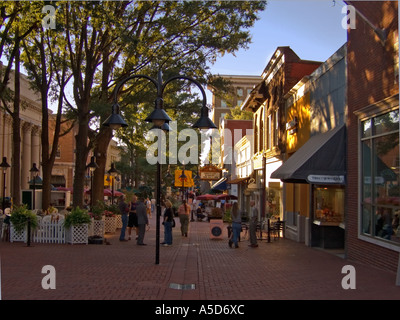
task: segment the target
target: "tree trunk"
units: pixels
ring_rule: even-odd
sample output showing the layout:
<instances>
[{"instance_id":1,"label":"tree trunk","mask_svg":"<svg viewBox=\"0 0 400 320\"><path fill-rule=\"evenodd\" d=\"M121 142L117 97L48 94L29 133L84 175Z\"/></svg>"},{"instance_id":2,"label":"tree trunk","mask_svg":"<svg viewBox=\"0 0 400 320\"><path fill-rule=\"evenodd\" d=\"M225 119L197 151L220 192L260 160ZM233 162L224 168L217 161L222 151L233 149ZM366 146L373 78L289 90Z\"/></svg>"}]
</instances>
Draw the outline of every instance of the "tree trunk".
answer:
<instances>
[{"instance_id":1,"label":"tree trunk","mask_svg":"<svg viewBox=\"0 0 400 320\"><path fill-rule=\"evenodd\" d=\"M12 128L13 134L13 141L12 174L12 197L13 205L21 205L21 187L20 158L21 147L20 124L20 119L19 115L20 111L20 54L19 43L16 43L17 49L15 59L15 63L14 104L14 109L12 114L13 122Z\"/></svg>"},{"instance_id":2,"label":"tree trunk","mask_svg":"<svg viewBox=\"0 0 400 320\"><path fill-rule=\"evenodd\" d=\"M94 151L95 156L96 154L96 162L99 168L95 170L94 174L93 203L94 205L98 201L103 201L104 197L104 177L109 168L106 168L107 154L108 146L112 138L112 130L109 128L102 128L96 138L97 142Z\"/></svg>"},{"instance_id":3,"label":"tree trunk","mask_svg":"<svg viewBox=\"0 0 400 320\"><path fill-rule=\"evenodd\" d=\"M84 184L87 173L86 166L86 162L88 157L89 149L87 145L88 143L87 139L88 135L88 120L80 119L78 126L78 133L75 137L76 141L76 154L75 169L74 182L73 189L74 187L73 203L73 207L78 207L83 208Z\"/></svg>"}]
</instances>

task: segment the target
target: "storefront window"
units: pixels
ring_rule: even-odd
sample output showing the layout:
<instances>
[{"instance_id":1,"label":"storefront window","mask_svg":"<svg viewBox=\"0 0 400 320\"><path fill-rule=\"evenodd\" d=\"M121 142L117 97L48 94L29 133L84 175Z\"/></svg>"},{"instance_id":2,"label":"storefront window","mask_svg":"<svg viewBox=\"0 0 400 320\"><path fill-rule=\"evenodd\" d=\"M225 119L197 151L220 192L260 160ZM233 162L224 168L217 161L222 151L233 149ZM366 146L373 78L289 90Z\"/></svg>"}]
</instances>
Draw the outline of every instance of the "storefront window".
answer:
<instances>
[{"instance_id":1,"label":"storefront window","mask_svg":"<svg viewBox=\"0 0 400 320\"><path fill-rule=\"evenodd\" d=\"M344 222L344 197L345 193L344 191L344 187L326 186L316 186L314 190L314 205L315 219L321 222L325 222L339 225Z\"/></svg>"},{"instance_id":2,"label":"storefront window","mask_svg":"<svg viewBox=\"0 0 400 320\"><path fill-rule=\"evenodd\" d=\"M395 110L366 120L362 122L363 133L361 141L362 147L362 164L361 173L362 175L361 232L379 239L383 239L393 241L400 243L400 232L398 220L398 216L400 212L400 190L399 167L399 110Z\"/></svg>"}]
</instances>

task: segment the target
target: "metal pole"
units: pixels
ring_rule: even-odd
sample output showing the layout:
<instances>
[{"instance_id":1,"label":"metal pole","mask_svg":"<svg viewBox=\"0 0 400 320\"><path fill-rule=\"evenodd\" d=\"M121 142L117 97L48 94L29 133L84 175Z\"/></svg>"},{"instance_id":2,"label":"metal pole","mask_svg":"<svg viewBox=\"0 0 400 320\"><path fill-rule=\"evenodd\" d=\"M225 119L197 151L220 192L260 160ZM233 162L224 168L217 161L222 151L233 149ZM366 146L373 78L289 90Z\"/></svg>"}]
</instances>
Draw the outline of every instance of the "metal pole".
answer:
<instances>
[{"instance_id":1,"label":"metal pole","mask_svg":"<svg viewBox=\"0 0 400 320\"><path fill-rule=\"evenodd\" d=\"M93 172L94 171L90 170L91 181L91 185L90 200L90 210L92 210L93 202Z\"/></svg>"},{"instance_id":2,"label":"metal pole","mask_svg":"<svg viewBox=\"0 0 400 320\"><path fill-rule=\"evenodd\" d=\"M156 187L157 198L156 201L156 207L157 211L156 216L156 257L155 264L157 265L159 264L160 246L160 229L161 207L161 144L162 130L158 128L158 157L157 166Z\"/></svg>"},{"instance_id":3,"label":"metal pole","mask_svg":"<svg viewBox=\"0 0 400 320\"><path fill-rule=\"evenodd\" d=\"M35 210L35 188L36 176L34 173L33 178L33 193L32 206L32 210Z\"/></svg>"},{"instance_id":4,"label":"metal pole","mask_svg":"<svg viewBox=\"0 0 400 320\"><path fill-rule=\"evenodd\" d=\"M6 172L7 171L3 170L3 186L2 203L2 207L3 213L4 215L5 207L5 197L6 181Z\"/></svg>"},{"instance_id":5,"label":"metal pole","mask_svg":"<svg viewBox=\"0 0 400 320\"><path fill-rule=\"evenodd\" d=\"M112 202L112 206L114 203L114 177L115 176L111 175L111 179L112 191L112 198L111 196L112 200L111 198Z\"/></svg>"},{"instance_id":6,"label":"metal pole","mask_svg":"<svg viewBox=\"0 0 400 320\"><path fill-rule=\"evenodd\" d=\"M161 166L159 162L157 164L157 175L156 179L157 187L157 200L156 207L157 205L156 224L156 259L155 264L159 264L160 241L160 227L161 207L161 181L160 177L161 171Z\"/></svg>"},{"instance_id":7,"label":"metal pole","mask_svg":"<svg viewBox=\"0 0 400 320\"><path fill-rule=\"evenodd\" d=\"M28 217L27 230L27 246L30 247L31 241L31 222L30 217Z\"/></svg>"}]
</instances>

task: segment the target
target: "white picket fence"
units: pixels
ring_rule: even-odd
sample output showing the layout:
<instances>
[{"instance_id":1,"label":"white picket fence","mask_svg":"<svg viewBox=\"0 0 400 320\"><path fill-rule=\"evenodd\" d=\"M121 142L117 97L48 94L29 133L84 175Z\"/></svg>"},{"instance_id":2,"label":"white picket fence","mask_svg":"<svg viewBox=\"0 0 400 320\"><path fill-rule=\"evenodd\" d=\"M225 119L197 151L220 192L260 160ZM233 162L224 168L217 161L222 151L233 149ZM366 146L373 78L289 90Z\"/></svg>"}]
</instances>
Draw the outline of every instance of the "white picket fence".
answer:
<instances>
[{"instance_id":1,"label":"white picket fence","mask_svg":"<svg viewBox=\"0 0 400 320\"><path fill-rule=\"evenodd\" d=\"M54 243L61 244L65 243L66 230L63 225L64 220L62 219L55 221L49 220L45 220L45 216L40 223L38 228L32 232L32 241L38 243Z\"/></svg>"},{"instance_id":2,"label":"white picket fence","mask_svg":"<svg viewBox=\"0 0 400 320\"><path fill-rule=\"evenodd\" d=\"M60 215L59 214L58 219L55 219L50 216L46 216L42 218L38 216L38 226L35 230L31 230L31 242L42 243L55 243L59 244L66 243L65 238L66 231L63 225L64 220L64 216ZM10 242L19 241L27 242L27 231L26 229L20 233L16 232L11 222L10 231Z\"/></svg>"},{"instance_id":3,"label":"white picket fence","mask_svg":"<svg viewBox=\"0 0 400 320\"><path fill-rule=\"evenodd\" d=\"M103 237L105 232L104 221L98 221L92 219L91 223L81 230L77 227L69 229L65 229L64 224L64 216L59 214L57 218L50 216L46 216L42 218L38 216L38 228L34 230L31 230L31 242L40 243L52 243L56 244L73 243L87 243L88 239L88 236L98 235ZM27 242L27 231L26 229L20 233L16 232L11 222L10 231L10 242Z\"/></svg>"}]
</instances>

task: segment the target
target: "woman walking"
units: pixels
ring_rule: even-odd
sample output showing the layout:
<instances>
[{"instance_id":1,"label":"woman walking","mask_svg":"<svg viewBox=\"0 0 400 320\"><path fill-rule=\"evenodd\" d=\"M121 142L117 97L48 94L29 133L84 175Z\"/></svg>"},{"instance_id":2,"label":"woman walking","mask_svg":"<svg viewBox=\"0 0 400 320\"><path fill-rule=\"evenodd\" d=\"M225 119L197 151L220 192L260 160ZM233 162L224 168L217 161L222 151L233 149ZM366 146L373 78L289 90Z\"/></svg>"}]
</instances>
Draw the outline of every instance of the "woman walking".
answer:
<instances>
[{"instance_id":1,"label":"woman walking","mask_svg":"<svg viewBox=\"0 0 400 320\"><path fill-rule=\"evenodd\" d=\"M241 215L238 206L238 202L235 202L232 207L232 214L231 212L232 218L232 237L229 241L229 245L231 248L233 243L236 249L239 247L238 243L241 230Z\"/></svg>"},{"instance_id":2,"label":"woman walking","mask_svg":"<svg viewBox=\"0 0 400 320\"><path fill-rule=\"evenodd\" d=\"M167 200L166 199L165 204L166 208L164 214L164 218L163 222L164 228L164 242L160 243L164 246L171 246L173 238L172 237L172 231L174 216L173 217L172 205L171 201Z\"/></svg>"},{"instance_id":3,"label":"woman walking","mask_svg":"<svg viewBox=\"0 0 400 320\"><path fill-rule=\"evenodd\" d=\"M189 221L189 217L191 208L190 207L186 202L186 200L183 200L182 203L178 209L178 212L181 225L181 230L182 236L183 236L187 237L188 231Z\"/></svg>"}]
</instances>

